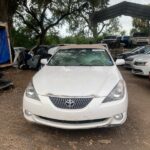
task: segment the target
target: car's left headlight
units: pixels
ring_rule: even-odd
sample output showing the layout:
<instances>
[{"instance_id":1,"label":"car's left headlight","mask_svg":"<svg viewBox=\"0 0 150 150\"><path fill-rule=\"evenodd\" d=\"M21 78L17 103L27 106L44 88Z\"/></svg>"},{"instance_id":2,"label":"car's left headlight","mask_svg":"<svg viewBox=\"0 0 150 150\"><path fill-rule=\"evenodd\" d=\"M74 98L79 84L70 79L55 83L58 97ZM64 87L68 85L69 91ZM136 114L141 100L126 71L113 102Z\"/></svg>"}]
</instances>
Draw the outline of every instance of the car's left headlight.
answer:
<instances>
[{"instance_id":1,"label":"car's left headlight","mask_svg":"<svg viewBox=\"0 0 150 150\"><path fill-rule=\"evenodd\" d=\"M123 80L120 80L118 83L110 93L104 100L103 103L115 101L120 100L124 97L125 91L125 84Z\"/></svg>"},{"instance_id":2,"label":"car's left headlight","mask_svg":"<svg viewBox=\"0 0 150 150\"><path fill-rule=\"evenodd\" d=\"M25 92L26 96L35 100L40 100L36 91L34 87L32 82L30 82Z\"/></svg>"},{"instance_id":3,"label":"car's left headlight","mask_svg":"<svg viewBox=\"0 0 150 150\"><path fill-rule=\"evenodd\" d=\"M135 65L138 66L150 66L150 62L135 62Z\"/></svg>"}]
</instances>

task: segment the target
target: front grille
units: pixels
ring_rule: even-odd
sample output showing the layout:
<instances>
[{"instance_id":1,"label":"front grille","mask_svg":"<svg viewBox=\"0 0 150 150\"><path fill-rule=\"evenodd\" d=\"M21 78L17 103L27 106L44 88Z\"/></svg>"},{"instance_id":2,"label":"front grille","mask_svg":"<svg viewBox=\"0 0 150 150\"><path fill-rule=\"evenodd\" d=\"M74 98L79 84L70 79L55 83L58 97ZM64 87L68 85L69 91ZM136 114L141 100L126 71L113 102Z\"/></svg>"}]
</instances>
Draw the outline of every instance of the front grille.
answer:
<instances>
[{"instance_id":1,"label":"front grille","mask_svg":"<svg viewBox=\"0 0 150 150\"><path fill-rule=\"evenodd\" d=\"M143 71L139 69L133 69L133 72L136 73L143 73Z\"/></svg>"},{"instance_id":2,"label":"front grille","mask_svg":"<svg viewBox=\"0 0 150 150\"><path fill-rule=\"evenodd\" d=\"M57 107L63 109L81 109L85 107L90 103L93 98L66 98L54 97L50 97L51 102Z\"/></svg>"},{"instance_id":3,"label":"front grille","mask_svg":"<svg viewBox=\"0 0 150 150\"><path fill-rule=\"evenodd\" d=\"M92 123L103 122L109 119L109 118L98 119L92 120L76 121L72 121L60 120L48 118L44 117L38 116L39 118L45 120L59 123L73 124L81 124Z\"/></svg>"}]
</instances>

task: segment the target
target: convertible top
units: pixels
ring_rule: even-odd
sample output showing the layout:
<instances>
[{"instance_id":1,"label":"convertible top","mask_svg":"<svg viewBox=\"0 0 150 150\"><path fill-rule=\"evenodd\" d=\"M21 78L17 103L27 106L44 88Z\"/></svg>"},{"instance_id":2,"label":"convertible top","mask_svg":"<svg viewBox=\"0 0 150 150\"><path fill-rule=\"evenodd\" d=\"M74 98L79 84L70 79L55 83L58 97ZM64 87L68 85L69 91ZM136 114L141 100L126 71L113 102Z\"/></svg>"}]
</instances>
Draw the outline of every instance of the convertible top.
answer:
<instances>
[{"instance_id":1,"label":"convertible top","mask_svg":"<svg viewBox=\"0 0 150 150\"><path fill-rule=\"evenodd\" d=\"M69 44L71 45L60 46L59 49L74 49L87 48L100 49L106 49L106 47L100 44Z\"/></svg>"}]
</instances>

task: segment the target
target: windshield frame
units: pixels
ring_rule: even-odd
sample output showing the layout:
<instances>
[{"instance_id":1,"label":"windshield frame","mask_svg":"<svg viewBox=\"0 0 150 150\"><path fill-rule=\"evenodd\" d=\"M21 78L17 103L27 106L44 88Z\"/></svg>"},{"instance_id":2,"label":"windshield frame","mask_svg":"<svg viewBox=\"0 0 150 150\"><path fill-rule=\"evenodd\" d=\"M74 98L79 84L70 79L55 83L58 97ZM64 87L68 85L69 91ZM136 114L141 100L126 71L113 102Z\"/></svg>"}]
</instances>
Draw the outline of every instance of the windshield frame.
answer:
<instances>
[{"instance_id":1,"label":"windshield frame","mask_svg":"<svg viewBox=\"0 0 150 150\"><path fill-rule=\"evenodd\" d=\"M55 53L48 61L47 66L55 67L53 66L58 67L111 67L115 65L114 61L110 53L105 49L97 48L92 48L94 49L98 51L98 50L101 51L105 51L107 54L112 63L112 65L104 65L106 66L100 65L51 65L49 64L50 62L53 58L54 57L55 57L57 53L61 50L68 50L66 49L60 49L62 48L58 49ZM88 49L93 49L91 48L85 48ZM79 49L83 49L81 48L76 48Z\"/></svg>"}]
</instances>

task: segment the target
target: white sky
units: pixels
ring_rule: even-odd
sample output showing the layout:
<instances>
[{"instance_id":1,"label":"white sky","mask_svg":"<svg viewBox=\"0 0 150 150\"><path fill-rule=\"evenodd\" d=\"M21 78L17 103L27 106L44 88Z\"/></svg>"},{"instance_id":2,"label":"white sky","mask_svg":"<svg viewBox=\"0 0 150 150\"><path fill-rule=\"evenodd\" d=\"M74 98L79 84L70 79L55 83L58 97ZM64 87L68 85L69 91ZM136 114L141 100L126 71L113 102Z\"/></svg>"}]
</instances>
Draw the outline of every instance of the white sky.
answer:
<instances>
[{"instance_id":1,"label":"white sky","mask_svg":"<svg viewBox=\"0 0 150 150\"><path fill-rule=\"evenodd\" d=\"M121 27L122 25L122 30L125 30L127 34L129 34L132 27L132 18L127 16L122 16L118 19L120 20ZM150 0L110 0L110 5L112 5L125 1L137 3L142 4L150 4ZM59 28L60 32L60 35L64 37L65 36L70 35L66 32L67 26L68 25L64 25L60 30Z\"/></svg>"}]
</instances>

